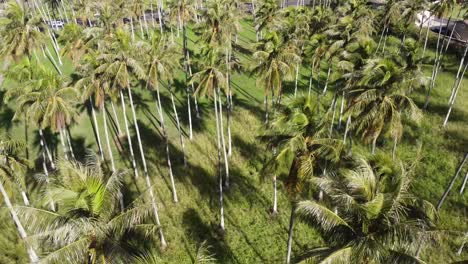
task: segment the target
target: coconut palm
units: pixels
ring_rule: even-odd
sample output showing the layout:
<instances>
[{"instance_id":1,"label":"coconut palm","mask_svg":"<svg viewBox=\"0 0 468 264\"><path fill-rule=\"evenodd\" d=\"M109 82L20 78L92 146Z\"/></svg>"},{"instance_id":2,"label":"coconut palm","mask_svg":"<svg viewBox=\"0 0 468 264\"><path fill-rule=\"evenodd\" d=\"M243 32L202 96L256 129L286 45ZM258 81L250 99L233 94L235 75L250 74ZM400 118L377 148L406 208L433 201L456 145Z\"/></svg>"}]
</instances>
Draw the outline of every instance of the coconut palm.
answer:
<instances>
[{"instance_id":1,"label":"coconut palm","mask_svg":"<svg viewBox=\"0 0 468 264\"><path fill-rule=\"evenodd\" d=\"M224 219L223 188L222 166L221 159L221 148L223 149L225 170L226 174L226 182L229 182L229 165L225 145L221 145L224 140L222 121L222 102L220 93L222 88L226 87L226 79L224 69L220 68L224 65L223 62L222 51L216 48L209 47L205 47L201 56L205 59L201 63L200 68L201 70L193 75L191 82L197 84L196 93L200 93L202 95L208 95L213 99L215 111L216 128L217 136L218 168L219 187L220 197L219 196L220 204L220 229L225 230Z\"/></svg>"},{"instance_id":2,"label":"coconut palm","mask_svg":"<svg viewBox=\"0 0 468 264\"><path fill-rule=\"evenodd\" d=\"M270 32L257 45L257 50L253 55L255 61L251 72L257 76L257 86L264 87L265 120L265 123L268 123L269 114L268 109L268 97L270 93L271 95L272 104L274 104L275 96L280 98L282 94L282 81L291 79L293 75L295 66L299 62L300 58L297 54L296 47L290 45L286 45L283 38L275 32Z\"/></svg>"},{"instance_id":3,"label":"coconut palm","mask_svg":"<svg viewBox=\"0 0 468 264\"><path fill-rule=\"evenodd\" d=\"M39 259L33 247L27 240L28 236L22 222L20 220L17 213L14 209L5 187L6 187L5 183L9 182L10 178L18 179L19 174L27 165L27 160L17 155L22 147L24 147L24 144L18 141L7 139L2 139L0 142L0 191L3 199L9 211L15 225L22 240L25 241L29 257L31 263L37 263Z\"/></svg>"},{"instance_id":4,"label":"coconut palm","mask_svg":"<svg viewBox=\"0 0 468 264\"><path fill-rule=\"evenodd\" d=\"M280 106L276 115L263 138L267 140L270 146L276 149L278 154L274 156L274 160L269 162L268 165L273 165L273 169L284 167L288 169L287 176L285 180L285 184L292 206L289 230L287 258L289 264L291 257L295 203L301 197L303 189L308 180L315 175L320 175L324 173L331 162L335 162L339 159L342 148L342 143L338 140L328 138L327 127L322 117L318 114L321 107L313 104L311 98L307 96L302 96L291 100Z\"/></svg>"},{"instance_id":5,"label":"coconut palm","mask_svg":"<svg viewBox=\"0 0 468 264\"><path fill-rule=\"evenodd\" d=\"M103 52L98 58L100 65L96 70L96 74L102 74L103 78L109 80L113 89L118 90L122 104L124 118L128 140L130 145L131 139L126 112L123 91L125 88L127 90L136 133L145 177L145 182L149 190L150 200L157 225L160 225L159 214L150 178L140 134L131 88L131 84L132 78L143 80L147 79L146 72L138 59L141 58L143 49L139 48L139 43L133 42L127 32L117 28L115 35L111 36L106 40ZM162 229L160 227L159 231L162 248L166 247L166 243Z\"/></svg>"},{"instance_id":6,"label":"coconut palm","mask_svg":"<svg viewBox=\"0 0 468 264\"><path fill-rule=\"evenodd\" d=\"M43 258L43 262L57 262L65 259L77 263L93 263L126 262L130 259L136 250L129 239L131 234L135 237L153 234L158 227L146 221L151 214L150 206L145 206L138 200L133 202L131 207L127 207L123 211L119 211L118 200L119 194L123 187L123 181L124 171L117 171L109 175L103 172L101 165L94 156L90 156L85 164L74 162L61 161L58 165L59 170L52 177L50 190L44 197L45 201L54 200L58 205L58 211L54 212L32 207L19 207L18 211L22 218L29 224L29 229L35 234L30 238L41 244L45 254Z\"/></svg>"},{"instance_id":7,"label":"coconut palm","mask_svg":"<svg viewBox=\"0 0 468 264\"><path fill-rule=\"evenodd\" d=\"M372 152L374 155L377 140L380 135L386 131L388 132L395 143L394 148L396 147L396 142L401 138L403 130L403 124L402 117L404 116L416 122L420 120L421 116L421 112L410 97L406 93L412 87L416 87L424 85L420 76L411 76L417 71L409 71L410 68L403 68L394 61L387 59L373 59L367 61L360 75L360 79L356 86L350 87L349 96L349 105L348 110L353 116L354 123L351 128L360 133L366 142L372 142Z\"/></svg>"},{"instance_id":8,"label":"coconut palm","mask_svg":"<svg viewBox=\"0 0 468 264\"><path fill-rule=\"evenodd\" d=\"M0 39L2 46L0 49L0 57L10 57L15 60L19 60L24 55L28 56L31 60L31 58L37 48L39 48L44 44L45 38L44 34L38 29L43 25L38 17L33 16L32 11L24 5L21 5L12 1L8 2L2 22L0 26Z\"/></svg>"},{"instance_id":9,"label":"coconut palm","mask_svg":"<svg viewBox=\"0 0 468 264\"><path fill-rule=\"evenodd\" d=\"M167 43L165 38L157 34L150 35L149 44L144 47L146 56L145 61L145 66L148 70L148 86L154 90L156 94L155 98L156 100L156 108L159 115L162 134L165 140L166 148L166 154L168 167L173 195L174 202L178 202L177 192L175 186L169 147L169 139L164 118L163 109L160 97L160 91L159 87L161 82L170 82L174 77L174 72L178 67L178 61L173 57L176 53L175 47ZM175 109L174 97L171 91L171 98ZM182 136L180 130L178 135ZM185 160L185 150L184 152L184 162Z\"/></svg>"},{"instance_id":10,"label":"coconut palm","mask_svg":"<svg viewBox=\"0 0 468 264\"><path fill-rule=\"evenodd\" d=\"M411 174L402 164L394 163L389 159L381 156L377 156L370 160L357 156L349 156L342 159L340 166L335 172L320 178L316 177L310 181L313 185L324 190L326 198L323 202L312 200L306 200L299 202L296 212L301 219L308 223L324 237L326 246L311 249L297 257L298 261L314 261L320 263L425 263L412 254L420 237L431 237L433 232L425 231L426 228L434 228L433 222L437 216L433 205L412 195L410 190Z\"/></svg>"}]
</instances>

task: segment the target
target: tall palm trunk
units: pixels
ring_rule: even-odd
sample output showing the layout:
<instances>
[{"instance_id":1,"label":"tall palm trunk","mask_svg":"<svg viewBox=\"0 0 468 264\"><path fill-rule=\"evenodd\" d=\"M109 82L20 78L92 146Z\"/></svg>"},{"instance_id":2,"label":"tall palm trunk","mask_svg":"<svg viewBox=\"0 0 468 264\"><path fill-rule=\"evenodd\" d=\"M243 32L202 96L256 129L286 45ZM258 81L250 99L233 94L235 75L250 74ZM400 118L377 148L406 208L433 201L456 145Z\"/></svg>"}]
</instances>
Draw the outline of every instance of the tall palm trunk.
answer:
<instances>
[{"instance_id":1,"label":"tall palm trunk","mask_svg":"<svg viewBox=\"0 0 468 264\"><path fill-rule=\"evenodd\" d=\"M265 95L264 98L265 114L265 124L268 124L269 118L268 103L268 95Z\"/></svg>"},{"instance_id":2,"label":"tall palm trunk","mask_svg":"<svg viewBox=\"0 0 468 264\"><path fill-rule=\"evenodd\" d=\"M114 159L112 151L111 146L108 129L107 120L107 115L105 107L103 106L101 110L102 112L104 127L105 137L107 148L108 155L111 162L111 168L112 172L115 172L116 170Z\"/></svg>"},{"instance_id":3,"label":"tall palm trunk","mask_svg":"<svg viewBox=\"0 0 468 264\"><path fill-rule=\"evenodd\" d=\"M227 123L228 143L228 155L232 157L232 148L231 127L231 121L232 101L232 95L230 81L230 50L227 46L226 51L226 63L227 67L226 80L227 89L228 93L226 97L227 97Z\"/></svg>"},{"instance_id":4,"label":"tall palm trunk","mask_svg":"<svg viewBox=\"0 0 468 264\"><path fill-rule=\"evenodd\" d=\"M140 154L143 165L145 180L150 195L151 203L156 223L159 227L159 232L161 243L161 247L164 248L167 246L161 226L157 207L155 197L153 191L153 187L151 183L147 167L144 151L142 144L135 108L133 102L132 94L130 85L128 85L127 88L129 99L132 112L135 129L136 131L137 139L139 146Z\"/></svg>"},{"instance_id":5,"label":"tall palm trunk","mask_svg":"<svg viewBox=\"0 0 468 264\"><path fill-rule=\"evenodd\" d=\"M69 157L67 148L65 144L65 139L63 133L63 128L59 128L60 139L60 143L61 143L65 159L68 160L69 160Z\"/></svg>"},{"instance_id":6,"label":"tall palm trunk","mask_svg":"<svg viewBox=\"0 0 468 264\"><path fill-rule=\"evenodd\" d=\"M309 81L308 94L308 98L310 99L312 87L313 79L313 66L314 62L312 62L311 69L311 71Z\"/></svg>"},{"instance_id":7,"label":"tall palm trunk","mask_svg":"<svg viewBox=\"0 0 468 264\"><path fill-rule=\"evenodd\" d=\"M273 214L277 214L278 213L277 208L277 177L278 176L274 175L273 180L273 187L274 191L273 196L273 207L272 212Z\"/></svg>"},{"instance_id":8,"label":"tall palm trunk","mask_svg":"<svg viewBox=\"0 0 468 264\"><path fill-rule=\"evenodd\" d=\"M156 83L157 104L156 104L159 115L161 121L160 121L162 133L165 141L166 147L166 154L167 162L170 178L174 202L178 203L178 198L176 188L175 186L173 173L171 159L170 155L169 140L168 135L166 129L163 112L160 96L159 87L159 83Z\"/></svg>"},{"instance_id":9,"label":"tall palm trunk","mask_svg":"<svg viewBox=\"0 0 468 264\"><path fill-rule=\"evenodd\" d=\"M338 129L341 129L342 124L342 120L344 111L345 92L343 90L342 94L340 108L339 118L338 125Z\"/></svg>"},{"instance_id":10,"label":"tall palm trunk","mask_svg":"<svg viewBox=\"0 0 468 264\"><path fill-rule=\"evenodd\" d=\"M122 108L123 110L124 122L126 130L127 137L128 143L131 159L132 165L134 172L135 177L138 178L139 176L138 169L136 163L136 161L133 149L131 137L129 127L126 111L126 107L124 98L122 90L120 90L120 96Z\"/></svg>"},{"instance_id":11,"label":"tall palm trunk","mask_svg":"<svg viewBox=\"0 0 468 264\"><path fill-rule=\"evenodd\" d=\"M219 124L221 135L222 148L224 156L224 160L226 175L225 183L225 187L228 188L229 186L229 162L227 154L226 147L224 132L223 117L222 105L221 94L219 87L218 90L218 98L219 106L218 104L219 110Z\"/></svg>"},{"instance_id":12,"label":"tall palm trunk","mask_svg":"<svg viewBox=\"0 0 468 264\"><path fill-rule=\"evenodd\" d=\"M296 66L295 78L295 82L294 97L297 97L298 82L299 72L299 63L297 63Z\"/></svg>"},{"instance_id":13,"label":"tall palm trunk","mask_svg":"<svg viewBox=\"0 0 468 264\"><path fill-rule=\"evenodd\" d=\"M158 16L160 31L161 35L163 33L163 29L162 14L162 4L159 0L158 3Z\"/></svg>"},{"instance_id":14,"label":"tall palm trunk","mask_svg":"<svg viewBox=\"0 0 468 264\"><path fill-rule=\"evenodd\" d=\"M425 40L424 42L424 46L422 56L423 58L426 52L428 40L429 34L429 29L430 29L428 25L426 32Z\"/></svg>"},{"instance_id":15,"label":"tall palm trunk","mask_svg":"<svg viewBox=\"0 0 468 264\"><path fill-rule=\"evenodd\" d=\"M187 163L185 147L184 137L182 133L182 129L181 128L177 110L175 103L173 92L171 87L169 87L169 90L172 104L173 110L173 112L175 116L177 129L178 129L180 143L181 145L183 157L184 166L187 167Z\"/></svg>"},{"instance_id":16,"label":"tall palm trunk","mask_svg":"<svg viewBox=\"0 0 468 264\"><path fill-rule=\"evenodd\" d=\"M44 147L44 143L41 139L40 143L42 150L42 163L45 179L46 184L50 183L49 182L49 175L47 166L46 161L46 156L45 152L46 152ZM52 211L55 211L55 204L52 200L50 203L50 207Z\"/></svg>"},{"instance_id":17,"label":"tall palm trunk","mask_svg":"<svg viewBox=\"0 0 468 264\"><path fill-rule=\"evenodd\" d=\"M333 131L334 122L336 113L336 106L337 100L337 96L335 93L335 96L333 97L332 106L331 104L332 112L332 116L330 128L329 132L330 136L330 138Z\"/></svg>"},{"instance_id":18,"label":"tall palm trunk","mask_svg":"<svg viewBox=\"0 0 468 264\"><path fill-rule=\"evenodd\" d=\"M13 207L11 202L4 188L2 181L0 181L0 192L2 195L6 205L11 215L13 221L16 227L21 238L25 243L26 244L29 257L31 263L38 263L39 259L35 251L32 246L28 245L29 244L26 240L27 238L27 234L22 224L19 219L17 214Z\"/></svg>"},{"instance_id":19,"label":"tall palm trunk","mask_svg":"<svg viewBox=\"0 0 468 264\"><path fill-rule=\"evenodd\" d=\"M331 71L331 66L329 66L327 75L326 82L324 87L323 94L325 94L327 90L329 81L329 79Z\"/></svg>"},{"instance_id":20,"label":"tall palm trunk","mask_svg":"<svg viewBox=\"0 0 468 264\"><path fill-rule=\"evenodd\" d=\"M92 115L94 126L96 131L95 131L99 152L102 161L103 159L104 161L104 154L101 141L99 127L97 120L96 113L94 108L94 104L92 99L90 96L90 104Z\"/></svg>"},{"instance_id":21,"label":"tall palm trunk","mask_svg":"<svg viewBox=\"0 0 468 264\"><path fill-rule=\"evenodd\" d=\"M190 90L188 82L189 72L189 63L188 59L189 57L188 53L189 53L187 46L187 36L186 23L187 22L183 21L183 45L184 59L184 63L185 67L184 67L186 82L185 86L186 84L187 103L189 123L189 140L193 139L192 117L191 103L190 96Z\"/></svg>"},{"instance_id":22,"label":"tall palm trunk","mask_svg":"<svg viewBox=\"0 0 468 264\"><path fill-rule=\"evenodd\" d=\"M290 264L291 260L292 246L293 232L294 222L295 206L293 203L290 216L289 227L287 245L287 256L286 263L289 264Z\"/></svg>"},{"instance_id":23,"label":"tall palm trunk","mask_svg":"<svg viewBox=\"0 0 468 264\"><path fill-rule=\"evenodd\" d=\"M133 17L131 14L130 19L130 24L131 32L132 40L135 41L135 35L133 21Z\"/></svg>"},{"instance_id":24,"label":"tall palm trunk","mask_svg":"<svg viewBox=\"0 0 468 264\"><path fill-rule=\"evenodd\" d=\"M121 127L119 118L116 111L115 106L112 100L111 101L111 106L113 113L113 114L117 128L117 129L119 136L123 135L123 133Z\"/></svg>"},{"instance_id":25,"label":"tall palm trunk","mask_svg":"<svg viewBox=\"0 0 468 264\"><path fill-rule=\"evenodd\" d=\"M223 190L223 179L222 175L221 156L221 140L220 131L222 128L222 126L220 130L219 114L220 115L218 112L217 99L217 93L215 88L214 91L214 99L215 115L216 123L217 141L218 163L218 177L219 182L218 186L219 188L220 216L220 228L225 231L224 214Z\"/></svg>"},{"instance_id":26,"label":"tall palm trunk","mask_svg":"<svg viewBox=\"0 0 468 264\"><path fill-rule=\"evenodd\" d=\"M375 154L376 146L377 136L375 136L372 140L371 154L373 155Z\"/></svg>"},{"instance_id":27,"label":"tall palm trunk","mask_svg":"<svg viewBox=\"0 0 468 264\"><path fill-rule=\"evenodd\" d=\"M69 128L68 127L67 125L65 129L64 127L64 134L67 140L68 147L70 154L73 160L74 158L75 160L74 149L73 151L72 141Z\"/></svg>"},{"instance_id":28,"label":"tall palm trunk","mask_svg":"<svg viewBox=\"0 0 468 264\"><path fill-rule=\"evenodd\" d=\"M38 131L39 131L40 139L47 155L47 157L51 165L51 167L54 171L55 169L55 164L52 158L52 156L45 139L43 132L41 128L39 128Z\"/></svg>"},{"instance_id":29,"label":"tall palm trunk","mask_svg":"<svg viewBox=\"0 0 468 264\"><path fill-rule=\"evenodd\" d=\"M397 145L398 139L395 137L393 144L392 153L392 160L395 160L396 154Z\"/></svg>"},{"instance_id":30,"label":"tall palm trunk","mask_svg":"<svg viewBox=\"0 0 468 264\"><path fill-rule=\"evenodd\" d=\"M468 181L468 170L463 180L462 187L461 185L460 191L460 195L463 195L464 190L465 190L466 185Z\"/></svg>"},{"instance_id":31,"label":"tall palm trunk","mask_svg":"<svg viewBox=\"0 0 468 264\"><path fill-rule=\"evenodd\" d=\"M191 83L191 92L194 98L194 103L196 115L196 118L199 119L201 118L199 109L198 105L197 96L194 94L195 90L194 85L195 84ZM192 77L192 70L191 65L192 64L188 63L188 66L189 76ZM188 51L187 55L188 61L189 63L190 61L190 54Z\"/></svg>"}]
</instances>

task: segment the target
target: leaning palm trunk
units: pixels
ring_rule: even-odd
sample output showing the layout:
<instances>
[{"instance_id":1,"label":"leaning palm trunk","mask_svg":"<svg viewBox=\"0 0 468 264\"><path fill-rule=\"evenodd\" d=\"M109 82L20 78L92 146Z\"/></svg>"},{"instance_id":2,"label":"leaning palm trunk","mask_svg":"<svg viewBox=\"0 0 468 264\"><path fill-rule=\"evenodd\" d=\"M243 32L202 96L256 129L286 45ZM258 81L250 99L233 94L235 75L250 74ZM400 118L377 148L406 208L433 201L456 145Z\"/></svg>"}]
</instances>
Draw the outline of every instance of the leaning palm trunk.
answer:
<instances>
[{"instance_id":1,"label":"leaning palm trunk","mask_svg":"<svg viewBox=\"0 0 468 264\"><path fill-rule=\"evenodd\" d=\"M373 155L375 154L376 146L377 136L375 136L372 140L371 154Z\"/></svg>"},{"instance_id":2,"label":"leaning palm trunk","mask_svg":"<svg viewBox=\"0 0 468 264\"><path fill-rule=\"evenodd\" d=\"M455 81L452 87L451 94L449 99L449 103L451 102L453 98L454 92L456 89L457 83L458 85L458 81L460 78L460 74L463 67L465 58L468 51L468 45L466 45L463 57L461 58L459 66L457 72ZM463 78L463 75L462 76Z\"/></svg>"},{"instance_id":3,"label":"leaning palm trunk","mask_svg":"<svg viewBox=\"0 0 468 264\"><path fill-rule=\"evenodd\" d=\"M465 189L466 185L468 181L468 170L464 178L462 185L460 189L460 195L463 195L463 193Z\"/></svg>"},{"instance_id":4,"label":"leaning palm trunk","mask_svg":"<svg viewBox=\"0 0 468 264\"><path fill-rule=\"evenodd\" d=\"M196 118L199 119L201 118L199 110L197 98L195 94L194 95L194 90L195 90L193 82L191 84L191 92L194 98L194 107L195 105ZM190 78L192 77L192 69L190 63L187 64ZM190 62L190 53L187 53L187 57L189 62Z\"/></svg>"},{"instance_id":5,"label":"leaning palm trunk","mask_svg":"<svg viewBox=\"0 0 468 264\"><path fill-rule=\"evenodd\" d=\"M26 243L27 236L26 232L22 224L19 219L17 214L13 207L11 202L5 190L2 182L0 180L0 192L2 195L6 205L11 215L13 221L19 233L21 238L25 243L26 244L29 257L31 263L38 263L39 259L35 251L32 246L28 245L27 241Z\"/></svg>"},{"instance_id":6,"label":"leaning palm trunk","mask_svg":"<svg viewBox=\"0 0 468 264\"><path fill-rule=\"evenodd\" d=\"M183 137L182 130L180 125L180 121L179 121L177 109L175 103L173 92L171 88L172 87L169 87L169 91L170 93L173 110L175 116L177 129L178 129L180 143L181 145L183 157L184 166L187 167L187 162L185 148L184 135Z\"/></svg>"},{"instance_id":7,"label":"leaning palm trunk","mask_svg":"<svg viewBox=\"0 0 468 264\"><path fill-rule=\"evenodd\" d=\"M287 258L286 263L289 264L291 261L292 245L293 233L294 219L295 209L295 205L293 205L291 210L289 227L287 245Z\"/></svg>"},{"instance_id":8,"label":"leaning palm trunk","mask_svg":"<svg viewBox=\"0 0 468 264\"><path fill-rule=\"evenodd\" d=\"M127 85L127 89L131 107L133 118L135 128L138 142L139 146L140 154L143 165L145 180L150 195L151 203L156 223L159 228L159 232L161 243L161 247L164 248L167 246L161 226L157 207L155 197L153 191L153 187L151 183L148 171L145 157L140 134L135 108L133 102L132 94L130 85Z\"/></svg>"},{"instance_id":9,"label":"leaning palm trunk","mask_svg":"<svg viewBox=\"0 0 468 264\"><path fill-rule=\"evenodd\" d=\"M133 149L131 137L129 127L128 121L126 113L126 107L122 90L120 90L121 105L122 105L124 120L126 131L128 143L131 159L132 165L134 172L135 177L138 178L139 174L138 173L138 169L136 163L135 157Z\"/></svg>"},{"instance_id":10,"label":"leaning palm trunk","mask_svg":"<svg viewBox=\"0 0 468 264\"><path fill-rule=\"evenodd\" d=\"M166 154L168 167L170 178L174 202L178 203L178 198L176 188L175 186L173 173L171 160L170 156L170 152L168 135L166 129L164 118L162 111L162 106L160 98L159 85L160 84L156 83L157 103L157 108L160 118L160 123L163 136L165 141L166 147Z\"/></svg>"},{"instance_id":11,"label":"leaning palm trunk","mask_svg":"<svg viewBox=\"0 0 468 264\"><path fill-rule=\"evenodd\" d=\"M451 180L449 184L441 198L438 203L436 207L436 210L439 210L447 197L455 182L462 169L468 158L468 153L466 153L463 160L460 164L455 174Z\"/></svg>"},{"instance_id":12,"label":"leaning palm trunk","mask_svg":"<svg viewBox=\"0 0 468 264\"><path fill-rule=\"evenodd\" d=\"M227 189L229 186L229 162L226 149L226 146L224 134L223 115L222 106L221 93L219 88L218 88L219 116L219 125L221 133L222 151L223 149L224 159L225 169L226 173L225 186Z\"/></svg>"},{"instance_id":13,"label":"leaning palm trunk","mask_svg":"<svg viewBox=\"0 0 468 264\"><path fill-rule=\"evenodd\" d=\"M334 95L331 107L332 111L332 116L330 128L329 133L330 137L331 137L333 130L334 123L336 112L336 107L337 97L335 93L335 97Z\"/></svg>"},{"instance_id":14,"label":"leaning palm trunk","mask_svg":"<svg viewBox=\"0 0 468 264\"><path fill-rule=\"evenodd\" d=\"M265 95L264 98L265 114L265 124L268 124L269 118L268 103L268 95Z\"/></svg>"},{"instance_id":15,"label":"leaning palm trunk","mask_svg":"<svg viewBox=\"0 0 468 264\"><path fill-rule=\"evenodd\" d=\"M104 161L104 154L103 150L100 136L99 127L97 120L96 114L92 98L90 98L90 105L92 113L92 116L96 134L96 138L98 145L99 153L102 161L103 159Z\"/></svg>"},{"instance_id":16,"label":"leaning palm trunk","mask_svg":"<svg viewBox=\"0 0 468 264\"><path fill-rule=\"evenodd\" d=\"M218 186L219 188L220 216L220 228L225 231L224 214L223 190L223 179L222 175L221 156L221 140L220 131L223 127L220 127L219 116L217 102L217 93L215 88L214 91L214 99L215 115L216 121L217 141L218 163L218 174L219 182Z\"/></svg>"},{"instance_id":17,"label":"leaning palm trunk","mask_svg":"<svg viewBox=\"0 0 468 264\"><path fill-rule=\"evenodd\" d=\"M455 81L459 83L457 84L453 95L451 101L449 105L449 109L445 118L443 125L444 128L447 124L451 113L456 100L457 95L461 86L461 84L464 78L464 76L468 66L468 63L467 63L460 78L457 80Z\"/></svg>"}]
</instances>

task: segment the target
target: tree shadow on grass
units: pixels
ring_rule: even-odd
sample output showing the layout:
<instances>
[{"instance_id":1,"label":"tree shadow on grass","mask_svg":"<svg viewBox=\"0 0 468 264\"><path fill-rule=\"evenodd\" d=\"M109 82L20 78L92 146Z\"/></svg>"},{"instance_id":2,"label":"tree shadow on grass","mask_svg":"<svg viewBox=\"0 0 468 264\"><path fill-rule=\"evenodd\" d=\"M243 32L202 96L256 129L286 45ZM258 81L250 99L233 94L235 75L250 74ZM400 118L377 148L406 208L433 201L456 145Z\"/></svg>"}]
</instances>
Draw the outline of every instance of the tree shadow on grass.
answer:
<instances>
[{"instance_id":1,"label":"tree shadow on grass","mask_svg":"<svg viewBox=\"0 0 468 264\"><path fill-rule=\"evenodd\" d=\"M228 244L224 241L223 236L216 232L217 224L213 223L209 224L205 223L196 210L192 208L188 208L183 214L183 226L185 230L186 236L191 238L197 242L198 245L206 241L210 248L210 251L215 254L215 258L217 259L219 263L241 263L236 257L230 249Z\"/></svg>"}]
</instances>

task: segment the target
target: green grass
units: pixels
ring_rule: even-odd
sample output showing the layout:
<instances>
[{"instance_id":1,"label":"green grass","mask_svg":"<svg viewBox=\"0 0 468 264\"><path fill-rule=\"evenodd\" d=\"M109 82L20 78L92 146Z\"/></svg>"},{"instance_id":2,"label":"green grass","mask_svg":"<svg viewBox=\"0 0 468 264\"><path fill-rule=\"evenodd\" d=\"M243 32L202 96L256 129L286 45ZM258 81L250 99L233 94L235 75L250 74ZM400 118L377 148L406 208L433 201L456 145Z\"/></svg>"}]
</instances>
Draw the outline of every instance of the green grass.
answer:
<instances>
[{"instance_id":1,"label":"green grass","mask_svg":"<svg viewBox=\"0 0 468 264\"><path fill-rule=\"evenodd\" d=\"M194 139L185 141L189 167L184 168L180 143L172 116L172 110L167 91L163 91L163 102L171 143L171 155L173 160L176 185L180 200L178 204L173 203L166 164L163 140L155 126L158 122L152 115L156 116L155 104L149 92L134 88L138 112L138 118L151 177L155 188L163 227L168 243L168 248L160 253L163 263L190 263L199 244L206 240L219 263L284 263L286 255L286 245L290 206L281 183L279 187L279 213L275 218L270 215L273 193L271 179L263 179L260 171L264 163L265 147L258 141L257 136L262 128L263 108L263 90L255 85L255 79L245 74L237 74L232 77L235 96L232 128L234 152L230 160L231 174L231 188L225 192L226 234L218 233L219 211L216 172L217 155L212 104L205 98L199 98L202 111L202 120L194 120ZM455 57L448 57L444 70L439 75L429 106L419 127L407 126L402 143L398 146L398 156L405 162L413 161L417 157L418 145L422 144L421 159L414 176L413 190L418 195L436 204L468 147L468 111L465 106L468 99L468 80L465 79L447 129L441 127L447 108L447 102L458 61ZM468 224L466 220L466 195L458 195L459 179L442 209L439 223L442 228L468 231ZM81 157L87 148L97 149L93 135L90 121L85 112L77 117L71 129L75 151ZM461 241L452 239L438 247L424 250L423 257L429 263L443 263L468 258L466 251L460 258L454 254ZM322 245L322 240L312 228L299 222L294 229L293 253L298 253L307 248ZM9 108L3 106L1 110L2 130L15 138L25 139L23 123L17 121L9 128ZM126 186L128 191L124 194L127 202L139 192L145 192L145 187L142 177L134 180L130 169ZM243 28L238 44L245 49L251 49L256 34L248 22L242 22ZM188 133L186 98L178 89L177 104L185 135ZM30 159L36 158L38 151L37 134L33 124L29 124ZM29 187L33 204L37 206L44 206L40 200L39 191L30 174ZM299 85L300 93L307 91L309 70L302 67ZM127 155L121 155L113 148L119 168L130 168ZM416 101L422 108L424 91L417 91L414 95ZM61 149L56 136L49 141L55 146L54 151L61 155ZM391 149L391 142L379 142L382 151L389 153ZM248 54L237 52L237 56L247 65L250 60ZM7 244L6 250L24 253L23 248ZM356 150L364 154L369 147L358 143ZM193 32L189 31L190 47L195 49ZM287 83L285 93L292 94L293 83ZM2 222L9 223L8 214L2 213L0 217ZM123 116L118 105L119 118L123 129ZM103 143L102 118L100 114L99 121ZM21 203L20 197L14 196L14 202ZM152 242L156 250L159 244L157 240ZM131 120L131 113L128 107L127 114ZM425 69L430 76L431 67ZM12 262L14 257L5 258ZM181 73L178 79L184 79ZM117 138L114 131L113 138Z\"/></svg>"}]
</instances>

